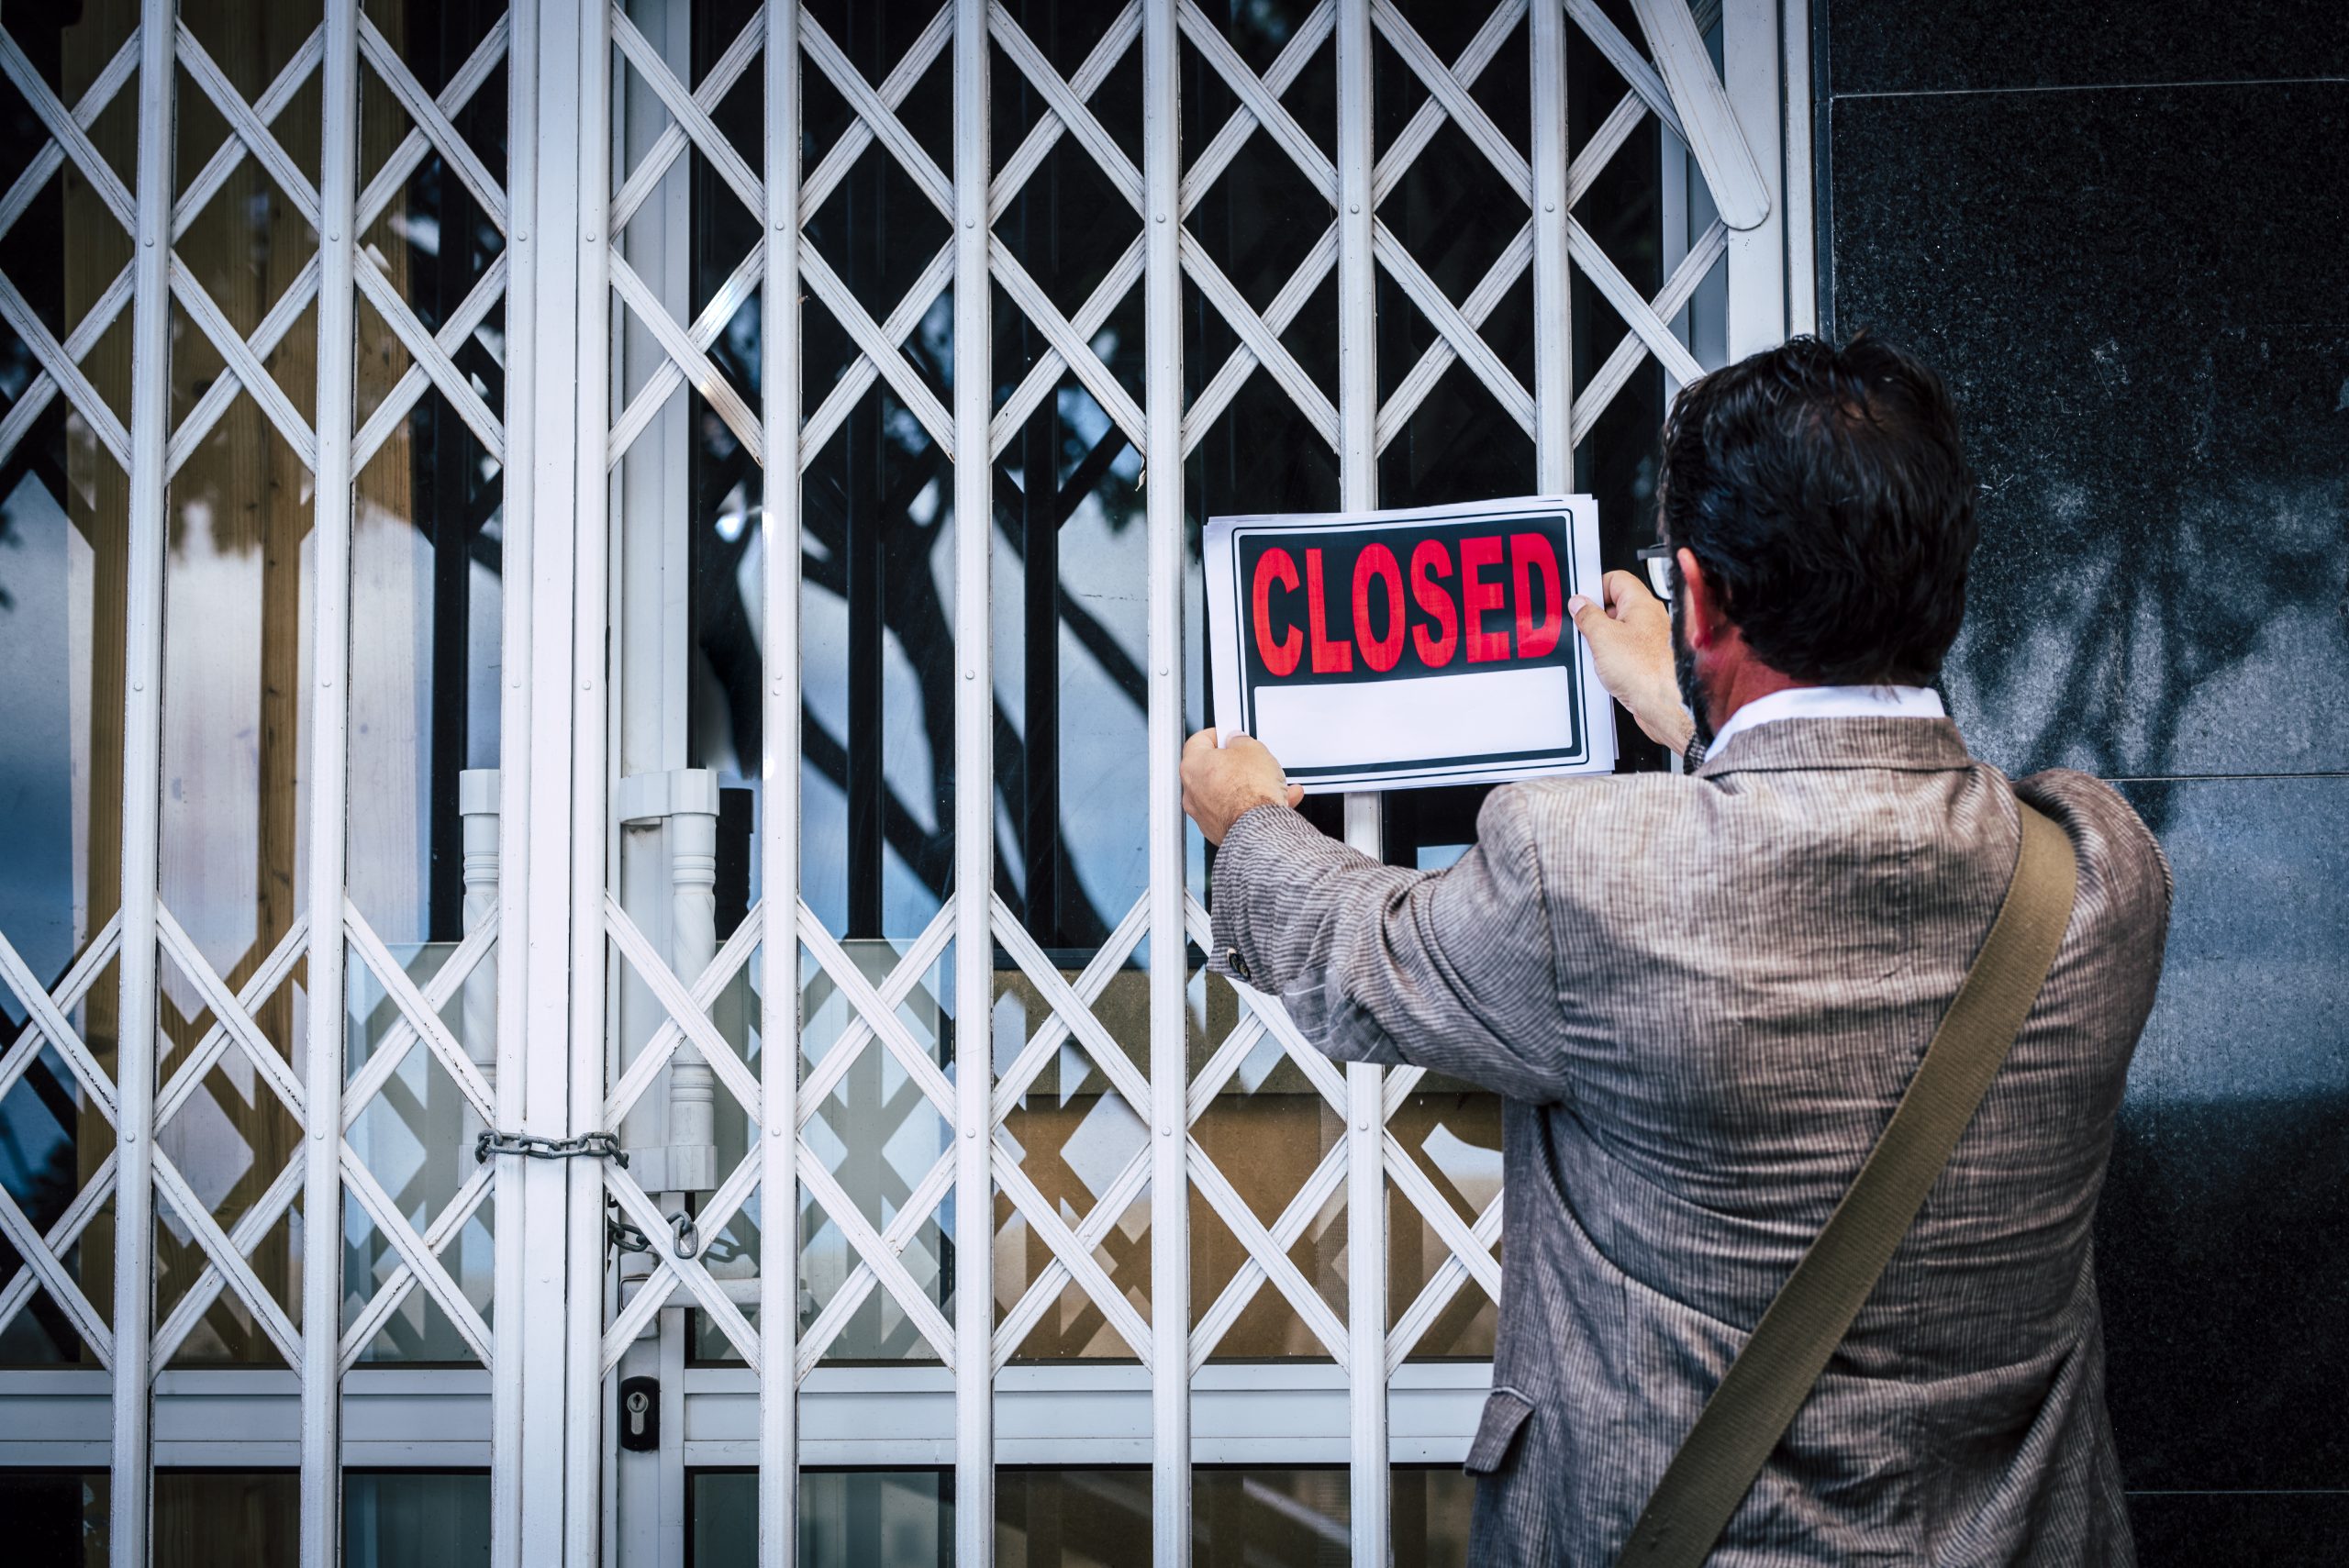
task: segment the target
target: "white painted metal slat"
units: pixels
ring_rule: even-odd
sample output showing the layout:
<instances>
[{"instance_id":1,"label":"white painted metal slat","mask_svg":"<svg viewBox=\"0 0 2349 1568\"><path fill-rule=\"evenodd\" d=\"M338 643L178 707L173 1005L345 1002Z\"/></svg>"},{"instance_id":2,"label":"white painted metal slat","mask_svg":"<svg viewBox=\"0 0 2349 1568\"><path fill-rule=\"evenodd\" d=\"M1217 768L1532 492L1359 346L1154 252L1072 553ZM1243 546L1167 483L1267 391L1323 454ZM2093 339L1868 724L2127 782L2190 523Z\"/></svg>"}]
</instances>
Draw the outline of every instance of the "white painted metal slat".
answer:
<instances>
[{"instance_id":1,"label":"white painted metal slat","mask_svg":"<svg viewBox=\"0 0 2349 1568\"><path fill-rule=\"evenodd\" d=\"M602 1129L607 1006L606 886L615 828L608 792L614 781L609 691L616 665L608 627L613 614L611 503L615 485L605 453L614 367L611 280L616 242L608 228L613 139L607 132L615 101L609 6L583 6L573 69L580 94L563 131L574 150L578 289L571 331L576 353L576 398L568 448L573 526L571 638L568 904L571 1003L561 1137ZM567 1177L563 1218L566 1274L564 1354L563 1549L566 1561L585 1564L612 1544L603 1535L612 1501L608 1484L614 1382L603 1365L601 1338L611 1282L604 1266L607 1184L601 1161L562 1161Z\"/></svg>"},{"instance_id":2,"label":"white painted metal slat","mask_svg":"<svg viewBox=\"0 0 2349 1568\"><path fill-rule=\"evenodd\" d=\"M1748 230L1762 225L1772 210L1770 189L1729 96L1714 69L1703 38L1686 0L1631 0L1631 5L1679 117L1681 131L1699 166L1723 220L1734 230Z\"/></svg>"},{"instance_id":3,"label":"white painted metal slat","mask_svg":"<svg viewBox=\"0 0 2349 1568\"><path fill-rule=\"evenodd\" d=\"M1372 1064L1348 1063L1347 1097L1348 1354L1352 1420L1350 1507L1354 1568L1386 1568L1391 1536L1387 1394L1385 1369L1387 1258L1381 1072ZM1350 511L1376 505L1375 286L1371 0L1341 0L1336 34L1339 166L1340 505ZM1381 814L1376 795L1351 793L1344 800L1344 837L1350 846L1376 858L1382 848Z\"/></svg>"},{"instance_id":4,"label":"white painted metal slat","mask_svg":"<svg viewBox=\"0 0 2349 1568\"><path fill-rule=\"evenodd\" d=\"M529 1077L545 1048L535 1032L567 1017L567 994L544 989L562 954L558 890L547 882L555 841L568 831L566 812L532 810L529 799L554 728L567 720L567 704L529 700L548 673L540 635L540 499L542 481L552 477L559 506L567 462L551 396L539 397L540 350L550 316L567 321L571 310L561 287L540 286L548 261L537 240L550 218L539 143L548 40L540 26L538 0L513 0L507 15L508 179L513 223L507 236L506 407L509 428L503 484L504 518L497 846L502 885L496 951L494 1105L498 1129L537 1130L529 1113L548 1096ZM494 1363L490 1401L490 1561L494 1568L518 1568L526 1533L549 1528L559 1515L560 1496L541 1498L550 1470L545 1441L525 1440L526 1397L541 1411L561 1414L560 1363L543 1344L525 1342L523 1324L553 1306L535 1228L551 1222L545 1180L534 1187L529 1162L502 1156L490 1163L498 1214L493 1240ZM567 225L558 224L554 257L568 254ZM534 945L528 938L552 919L552 940ZM394 156L426 139L413 128ZM556 1387L542 1383L551 1366Z\"/></svg>"},{"instance_id":5,"label":"white painted metal slat","mask_svg":"<svg viewBox=\"0 0 2349 1568\"><path fill-rule=\"evenodd\" d=\"M798 0L767 0L763 19L766 269L762 313L763 450L771 455L762 478L763 580L762 812L760 851L765 907L777 911L760 951L762 1124L751 1135L762 1150L758 1503L758 1557L763 1568L790 1568L799 1550L797 1281L801 1240L796 1178L802 1026L799 973L801 684L799 652L803 537L800 466L800 81Z\"/></svg>"},{"instance_id":6,"label":"white painted metal slat","mask_svg":"<svg viewBox=\"0 0 2349 1568\"><path fill-rule=\"evenodd\" d=\"M152 1459L150 1444L153 1303L153 1106L156 1058L162 596L166 534L164 441L168 414L170 333L168 276L173 137L173 0L144 0L141 6L135 233L128 523L130 543L125 619L126 706L122 760L121 924L117 1096L118 1106L109 1543L114 1568L144 1568L149 1557Z\"/></svg>"},{"instance_id":7,"label":"white painted metal slat","mask_svg":"<svg viewBox=\"0 0 2349 1568\"><path fill-rule=\"evenodd\" d=\"M956 1417L954 1540L957 1568L987 1568L994 1556L993 1266L992 1096L994 785L990 573L994 470L987 445L991 406L989 54L986 0L954 0L952 205L956 259L953 307L955 706L953 840L955 1117L952 1125L956 1149L954 1369Z\"/></svg>"},{"instance_id":8,"label":"white painted metal slat","mask_svg":"<svg viewBox=\"0 0 2349 1568\"><path fill-rule=\"evenodd\" d=\"M308 922L304 1215L340 1215L346 1003L343 931L330 914L347 903L348 758L356 348L354 278L358 121L357 0L328 0L322 83L321 185L318 229L320 276L315 418L319 443L312 529L317 562L313 593L311 791L307 909L322 913ZM302 1568L328 1568L341 1558L340 1395L343 1246L313 1245L304 1251L301 1359L303 1423L299 1540Z\"/></svg>"}]
</instances>

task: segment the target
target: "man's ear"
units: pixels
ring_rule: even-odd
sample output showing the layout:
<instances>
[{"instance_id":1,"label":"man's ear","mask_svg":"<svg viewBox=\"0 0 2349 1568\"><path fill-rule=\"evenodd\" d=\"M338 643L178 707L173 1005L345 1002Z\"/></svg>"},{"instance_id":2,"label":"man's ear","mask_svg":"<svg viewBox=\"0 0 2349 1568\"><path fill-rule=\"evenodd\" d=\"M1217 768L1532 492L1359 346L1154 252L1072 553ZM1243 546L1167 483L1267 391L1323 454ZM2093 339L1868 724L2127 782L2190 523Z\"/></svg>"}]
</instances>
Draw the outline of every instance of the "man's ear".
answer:
<instances>
[{"instance_id":1,"label":"man's ear","mask_svg":"<svg viewBox=\"0 0 2349 1568\"><path fill-rule=\"evenodd\" d=\"M1676 550L1675 559L1681 576L1680 591L1685 600L1682 615L1683 632L1691 649L1709 651L1718 636L1720 621L1713 588L1692 550L1685 547Z\"/></svg>"}]
</instances>

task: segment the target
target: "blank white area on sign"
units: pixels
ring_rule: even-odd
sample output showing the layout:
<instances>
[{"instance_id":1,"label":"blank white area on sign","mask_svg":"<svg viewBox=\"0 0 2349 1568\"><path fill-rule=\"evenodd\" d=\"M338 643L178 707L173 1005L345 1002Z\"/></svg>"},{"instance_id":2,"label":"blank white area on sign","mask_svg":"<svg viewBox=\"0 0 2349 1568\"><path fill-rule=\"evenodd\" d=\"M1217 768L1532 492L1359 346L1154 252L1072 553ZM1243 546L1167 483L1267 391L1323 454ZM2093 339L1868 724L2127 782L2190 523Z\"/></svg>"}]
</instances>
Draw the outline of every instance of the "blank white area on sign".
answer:
<instances>
[{"instance_id":1,"label":"blank white area on sign","mask_svg":"<svg viewBox=\"0 0 2349 1568\"><path fill-rule=\"evenodd\" d=\"M1573 669L1556 664L1466 675L1437 676L1373 683L1260 686L1256 691L1256 737L1289 769L1400 765L1497 751L1563 751L1573 745ZM1414 744L1405 751L1397 740L1407 736Z\"/></svg>"}]
</instances>

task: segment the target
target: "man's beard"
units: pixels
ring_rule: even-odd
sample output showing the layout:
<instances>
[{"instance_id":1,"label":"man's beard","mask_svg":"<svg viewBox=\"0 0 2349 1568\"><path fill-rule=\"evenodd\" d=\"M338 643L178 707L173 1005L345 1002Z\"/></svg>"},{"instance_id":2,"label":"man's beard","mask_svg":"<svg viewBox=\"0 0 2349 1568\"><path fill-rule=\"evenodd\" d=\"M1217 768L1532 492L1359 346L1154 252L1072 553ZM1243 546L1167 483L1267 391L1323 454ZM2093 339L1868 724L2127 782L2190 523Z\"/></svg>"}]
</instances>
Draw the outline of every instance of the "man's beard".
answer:
<instances>
[{"instance_id":1,"label":"man's beard","mask_svg":"<svg viewBox=\"0 0 2349 1568\"><path fill-rule=\"evenodd\" d=\"M1670 614L1675 677L1680 696L1692 717L1696 740L1702 745L1709 747L1716 734L1698 677L1693 650L1686 640L1682 609L1683 595L1675 593L1670 605Z\"/></svg>"}]
</instances>

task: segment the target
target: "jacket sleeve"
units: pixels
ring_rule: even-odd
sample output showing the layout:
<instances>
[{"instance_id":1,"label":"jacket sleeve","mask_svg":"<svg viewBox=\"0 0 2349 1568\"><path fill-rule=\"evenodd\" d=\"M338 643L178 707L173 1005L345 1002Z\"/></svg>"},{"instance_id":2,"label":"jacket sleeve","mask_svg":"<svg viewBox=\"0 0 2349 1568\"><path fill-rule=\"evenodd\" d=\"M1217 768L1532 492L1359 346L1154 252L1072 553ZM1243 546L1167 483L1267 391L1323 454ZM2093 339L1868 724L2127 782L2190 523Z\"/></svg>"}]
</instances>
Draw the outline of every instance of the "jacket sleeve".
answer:
<instances>
[{"instance_id":1,"label":"jacket sleeve","mask_svg":"<svg viewBox=\"0 0 2349 1568\"><path fill-rule=\"evenodd\" d=\"M1385 866L1319 833L1294 811L1266 806L1244 814L1226 837L1214 871L1214 969L1279 998L1306 1039L1338 1060L1425 1066L1531 1103L1557 1102L1567 1095L1553 940L1526 806L1519 792L1504 788L1491 794L1480 817L1478 842L1448 870L1430 874Z\"/></svg>"}]
</instances>

